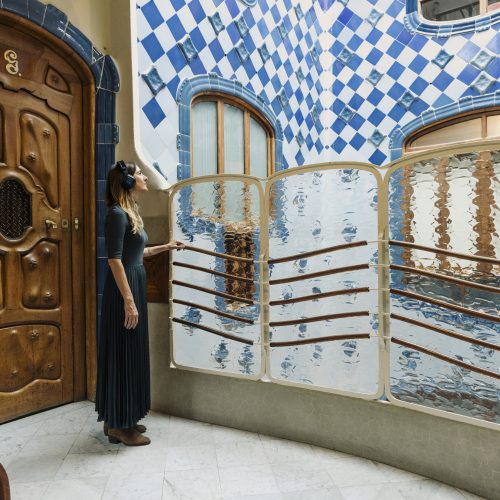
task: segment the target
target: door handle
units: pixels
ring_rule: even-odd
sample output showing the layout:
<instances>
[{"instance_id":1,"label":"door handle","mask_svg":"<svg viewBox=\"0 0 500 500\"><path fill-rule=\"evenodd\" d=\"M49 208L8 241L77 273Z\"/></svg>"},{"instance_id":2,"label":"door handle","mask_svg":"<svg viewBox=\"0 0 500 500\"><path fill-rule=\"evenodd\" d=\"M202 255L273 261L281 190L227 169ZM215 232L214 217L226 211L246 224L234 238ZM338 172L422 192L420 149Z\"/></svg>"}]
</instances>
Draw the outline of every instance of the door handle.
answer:
<instances>
[{"instance_id":1,"label":"door handle","mask_svg":"<svg viewBox=\"0 0 500 500\"><path fill-rule=\"evenodd\" d=\"M78 232L79 228L79 220L80 219L76 218L74 220L74 226L75 230L77 230Z\"/></svg>"},{"instance_id":2,"label":"door handle","mask_svg":"<svg viewBox=\"0 0 500 500\"><path fill-rule=\"evenodd\" d=\"M47 228L50 229L56 229L57 227L57 223L52 220L48 219L46 219L45 222Z\"/></svg>"}]
</instances>

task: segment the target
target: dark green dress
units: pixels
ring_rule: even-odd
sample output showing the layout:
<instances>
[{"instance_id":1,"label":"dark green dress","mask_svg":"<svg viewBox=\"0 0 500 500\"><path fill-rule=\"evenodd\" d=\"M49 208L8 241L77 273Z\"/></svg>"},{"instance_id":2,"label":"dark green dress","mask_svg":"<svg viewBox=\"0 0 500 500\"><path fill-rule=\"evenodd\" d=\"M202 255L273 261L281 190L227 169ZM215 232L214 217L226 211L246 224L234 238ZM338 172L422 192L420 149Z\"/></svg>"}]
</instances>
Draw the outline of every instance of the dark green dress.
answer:
<instances>
[{"instance_id":1,"label":"dark green dress","mask_svg":"<svg viewBox=\"0 0 500 500\"><path fill-rule=\"evenodd\" d=\"M126 214L120 206L114 205L108 209L105 225L105 235L108 259L121 258L129 284L139 314L137 328L128 330L124 326L124 301L109 267L102 296L101 317L101 325L98 340L98 354L96 400L96 410L98 414L98 421L106 421L111 428L130 428L148 413L150 406L150 372L146 288L146 276L143 264L143 253L148 237L143 229L137 234L133 234Z\"/></svg>"}]
</instances>

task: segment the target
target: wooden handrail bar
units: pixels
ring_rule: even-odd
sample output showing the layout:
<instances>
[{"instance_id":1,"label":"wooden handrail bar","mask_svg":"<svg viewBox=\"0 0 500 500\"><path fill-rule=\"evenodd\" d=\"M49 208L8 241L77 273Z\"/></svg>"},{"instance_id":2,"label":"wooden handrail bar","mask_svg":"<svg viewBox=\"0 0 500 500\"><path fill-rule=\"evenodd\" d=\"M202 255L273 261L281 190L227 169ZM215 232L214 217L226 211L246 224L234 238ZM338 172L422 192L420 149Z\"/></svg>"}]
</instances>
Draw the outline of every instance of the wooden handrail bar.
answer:
<instances>
[{"instance_id":1,"label":"wooden handrail bar","mask_svg":"<svg viewBox=\"0 0 500 500\"><path fill-rule=\"evenodd\" d=\"M237 280L242 281L248 283L253 283L254 279L242 277L226 273L198 266L182 262L174 262L173 265L190 269L197 270L215 275L229 279Z\"/></svg>"},{"instance_id":2,"label":"wooden handrail bar","mask_svg":"<svg viewBox=\"0 0 500 500\"><path fill-rule=\"evenodd\" d=\"M230 260L234 260L244 262L253 263L254 261L253 259L249 258L235 256L228 254L216 252L197 247L189 245L186 245L183 249L204 254L222 258Z\"/></svg>"},{"instance_id":3,"label":"wooden handrail bar","mask_svg":"<svg viewBox=\"0 0 500 500\"><path fill-rule=\"evenodd\" d=\"M173 299L173 303L183 305L194 308L203 310L212 313L216 315L222 316L232 320L244 322L250 324L254 324L254 320L249 319L245 318L222 311L202 305L178 299Z\"/></svg>"},{"instance_id":4,"label":"wooden handrail bar","mask_svg":"<svg viewBox=\"0 0 500 500\"><path fill-rule=\"evenodd\" d=\"M359 242L350 243L328 247L321 249L311 251L278 258L269 258L268 262L271 264L286 262L313 256L345 249L350 248L362 246L365 246L369 243L366 241L357 241Z\"/></svg>"},{"instance_id":5,"label":"wooden handrail bar","mask_svg":"<svg viewBox=\"0 0 500 500\"><path fill-rule=\"evenodd\" d=\"M172 321L178 323L195 328L203 330L228 339L243 343L249 345L253 345L254 343L253 341L245 339L223 332L192 322L178 318L172 318Z\"/></svg>"},{"instance_id":6,"label":"wooden handrail bar","mask_svg":"<svg viewBox=\"0 0 500 500\"><path fill-rule=\"evenodd\" d=\"M269 327L286 326L298 324L315 322L332 319L338 319L350 317L369 316L369 311L354 311L356 312L345 313L341 313L326 315L317 316L292 320L272 322L269 323Z\"/></svg>"},{"instance_id":7,"label":"wooden handrail bar","mask_svg":"<svg viewBox=\"0 0 500 500\"><path fill-rule=\"evenodd\" d=\"M433 325L410 318L405 317L397 314L391 313L390 317L394 319L430 330L464 341L475 344L495 350L500 351L500 345L494 344L489 342L474 338L448 330L444 328Z\"/></svg>"},{"instance_id":8,"label":"wooden handrail bar","mask_svg":"<svg viewBox=\"0 0 500 500\"><path fill-rule=\"evenodd\" d=\"M270 306L282 305L294 303L319 299L334 296L368 292L370 291L369 287L362 287L356 288L344 289L321 293L304 296L288 299L270 301Z\"/></svg>"},{"instance_id":9,"label":"wooden handrail bar","mask_svg":"<svg viewBox=\"0 0 500 500\"><path fill-rule=\"evenodd\" d=\"M393 337L391 340L392 342L402 346L414 349L447 362L474 372L475 372L498 379L500 379L500 374L489 370L483 369L474 365L470 365L464 362L446 355L437 352L422 346Z\"/></svg>"},{"instance_id":10,"label":"wooden handrail bar","mask_svg":"<svg viewBox=\"0 0 500 500\"><path fill-rule=\"evenodd\" d=\"M399 295L429 303L442 307L466 314L484 319L495 322L500 322L500 317L465 308L465 307L455 305L441 300L433 299L423 295L403 290L391 288L389 292Z\"/></svg>"},{"instance_id":11,"label":"wooden handrail bar","mask_svg":"<svg viewBox=\"0 0 500 500\"><path fill-rule=\"evenodd\" d=\"M475 283L470 281L457 278L441 274L412 267L399 265L391 264L390 269L402 271L404 272L418 274L451 282L460 285L478 289L494 293L500 293L500 289L492 286Z\"/></svg>"},{"instance_id":12,"label":"wooden handrail bar","mask_svg":"<svg viewBox=\"0 0 500 500\"><path fill-rule=\"evenodd\" d=\"M272 342L270 343L270 347L282 347L300 345L304 345L308 344L325 342L345 340L358 339L369 339L371 335L367 334L344 334L342 335L337 335L324 337L320 337L298 340L294 341Z\"/></svg>"},{"instance_id":13,"label":"wooden handrail bar","mask_svg":"<svg viewBox=\"0 0 500 500\"><path fill-rule=\"evenodd\" d=\"M296 276L284 278L279 279L269 280L269 284L272 285L292 282L319 277L327 275L357 270L365 269L369 269L369 264L361 264L357 265L349 266L338 268L312 273Z\"/></svg>"},{"instance_id":14,"label":"wooden handrail bar","mask_svg":"<svg viewBox=\"0 0 500 500\"><path fill-rule=\"evenodd\" d=\"M500 260L493 258L480 256L476 256L454 252L448 250L431 247L426 246L413 243L396 240L389 240L390 245L405 247L426 251L436 253L442 254L467 260L490 263L496 265L500 265Z\"/></svg>"},{"instance_id":15,"label":"wooden handrail bar","mask_svg":"<svg viewBox=\"0 0 500 500\"><path fill-rule=\"evenodd\" d=\"M227 293L215 291L207 288L177 280L172 280L172 284L181 286L197 290L214 295L222 297L228 299L233 300L251 305L253 305L254 301Z\"/></svg>"}]
</instances>

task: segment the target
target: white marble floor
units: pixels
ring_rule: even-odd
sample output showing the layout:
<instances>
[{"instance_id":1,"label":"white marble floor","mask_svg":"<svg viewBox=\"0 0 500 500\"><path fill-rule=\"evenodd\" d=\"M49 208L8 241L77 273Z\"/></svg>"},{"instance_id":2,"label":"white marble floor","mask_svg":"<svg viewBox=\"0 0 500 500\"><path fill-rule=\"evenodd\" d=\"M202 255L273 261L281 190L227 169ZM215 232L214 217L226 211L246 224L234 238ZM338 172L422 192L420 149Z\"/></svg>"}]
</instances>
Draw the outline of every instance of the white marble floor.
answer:
<instances>
[{"instance_id":1,"label":"white marble floor","mask_svg":"<svg viewBox=\"0 0 500 500\"><path fill-rule=\"evenodd\" d=\"M143 421L153 442L149 446L136 448L110 444L102 433L102 425L97 423L92 402L78 402L21 419L0 426L0 461L6 469L10 480L12 500L90 500L99 499L168 500L172 499L199 500L212 499L237 500L340 500L453 499L460 500L481 498L441 483L375 462L312 446L174 417L153 412Z\"/></svg>"}]
</instances>

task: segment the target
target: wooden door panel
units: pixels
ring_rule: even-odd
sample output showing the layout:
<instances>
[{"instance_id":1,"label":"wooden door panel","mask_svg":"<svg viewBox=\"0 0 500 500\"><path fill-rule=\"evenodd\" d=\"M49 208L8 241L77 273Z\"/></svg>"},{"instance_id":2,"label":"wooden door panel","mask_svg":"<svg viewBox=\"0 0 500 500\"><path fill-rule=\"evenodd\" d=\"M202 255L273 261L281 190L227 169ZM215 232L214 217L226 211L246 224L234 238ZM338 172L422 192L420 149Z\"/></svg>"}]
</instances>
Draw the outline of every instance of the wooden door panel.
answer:
<instances>
[{"instance_id":1,"label":"wooden door panel","mask_svg":"<svg viewBox=\"0 0 500 500\"><path fill-rule=\"evenodd\" d=\"M28 253L22 257L23 281L23 293L22 302L24 307L30 309L50 309L59 306L59 263L60 261L58 245L53 242L42 240Z\"/></svg>"},{"instance_id":2,"label":"wooden door panel","mask_svg":"<svg viewBox=\"0 0 500 500\"><path fill-rule=\"evenodd\" d=\"M72 156L72 150L79 151L82 140L82 95L81 82L77 74L63 58L30 36L0 24L0 49L16 51L18 61L17 72L10 72L0 63L0 144L4 145L0 152L0 353L0 422L27 413L71 401L73 397L73 331L83 332L80 325L73 325L73 282L83 283L83 263L74 261L72 243L74 236L71 222L75 211L80 218L81 190L76 190L76 195L72 201L71 179L82 170L81 158Z\"/></svg>"}]
</instances>

